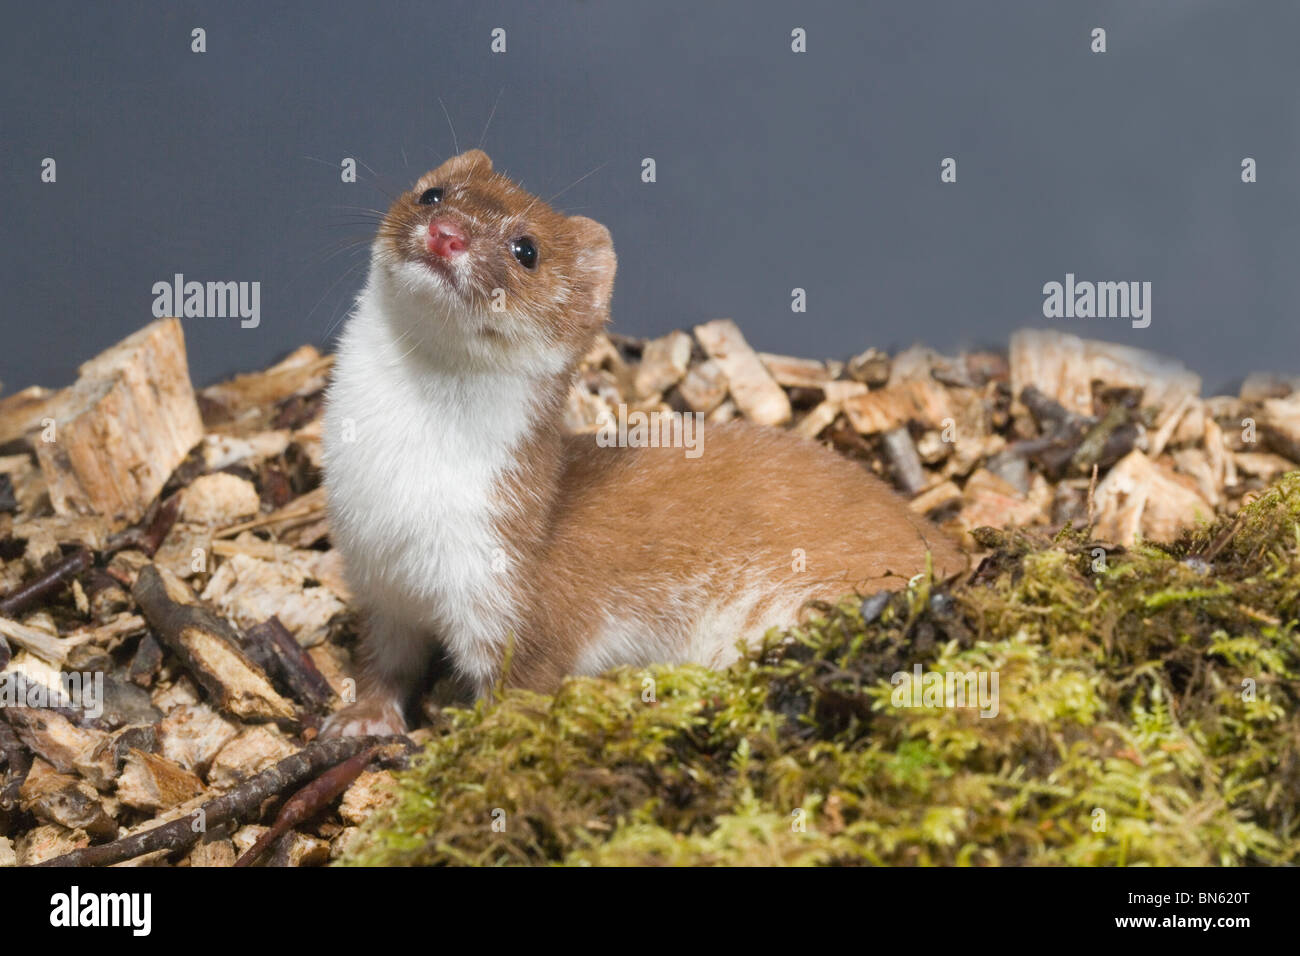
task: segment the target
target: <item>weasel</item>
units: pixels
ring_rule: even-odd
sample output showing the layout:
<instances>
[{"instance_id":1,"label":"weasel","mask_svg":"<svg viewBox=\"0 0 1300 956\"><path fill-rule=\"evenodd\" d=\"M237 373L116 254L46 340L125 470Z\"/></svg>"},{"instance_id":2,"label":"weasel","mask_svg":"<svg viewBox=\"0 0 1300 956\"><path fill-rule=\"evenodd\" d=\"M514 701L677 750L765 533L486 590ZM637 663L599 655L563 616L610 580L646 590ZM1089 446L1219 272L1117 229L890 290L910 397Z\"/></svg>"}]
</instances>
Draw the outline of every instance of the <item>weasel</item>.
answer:
<instances>
[{"instance_id":1,"label":"weasel","mask_svg":"<svg viewBox=\"0 0 1300 956\"><path fill-rule=\"evenodd\" d=\"M721 668L739 657L738 641L756 642L769 628L796 624L807 602L902 586L932 558L936 573L947 574L966 566L962 551L864 468L798 435L739 422L704 426L702 455L688 459L679 448L599 447L595 436L567 434L561 413L578 364L607 320L617 261L608 229L590 218L562 215L494 169L486 153L471 149L424 175L388 209L372 248L369 276L341 337L326 404L324 468L331 532L363 616L357 701L332 715L326 735L404 732L406 707L436 653L444 654L464 684L484 696L497 684L552 691L567 675L594 674L616 666L690 661Z\"/></svg>"}]
</instances>

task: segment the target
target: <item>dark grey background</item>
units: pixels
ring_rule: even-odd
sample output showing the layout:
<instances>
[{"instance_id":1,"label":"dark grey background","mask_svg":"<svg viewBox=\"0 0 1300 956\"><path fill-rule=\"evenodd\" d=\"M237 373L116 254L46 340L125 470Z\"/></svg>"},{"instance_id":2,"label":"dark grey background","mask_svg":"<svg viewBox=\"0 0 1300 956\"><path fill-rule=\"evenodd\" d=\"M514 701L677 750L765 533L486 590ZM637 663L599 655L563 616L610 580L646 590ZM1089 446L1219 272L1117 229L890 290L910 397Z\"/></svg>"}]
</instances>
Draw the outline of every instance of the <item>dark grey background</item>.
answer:
<instances>
[{"instance_id":1,"label":"dark grey background","mask_svg":"<svg viewBox=\"0 0 1300 956\"><path fill-rule=\"evenodd\" d=\"M649 335L731 315L759 348L824 357L921 341L945 350L1002 342L1018 326L1047 325L1163 351L1189 362L1214 390L1258 367L1300 372L1295 323L1300 179L1300 5L1277 2L997 2L799 3L597 2L5 3L0 44L0 167L3 173L0 373L7 388L68 383L79 362L151 319L152 283L172 277L262 282L262 327L243 331L234 319L185 320L196 382L262 366L301 342L328 344L362 280L369 226L351 207L384 209L391 194L453 151L441 97L463 147L476 144L500 94L484 144L498 165L544 197L570 187L555 203L608 224L621 260L613 311L617 331ZM1154 322L1143 331L1118 320L1043 320L1041 286L1070 272L1091 280L1151 280ZM338 163L353 155L378 173L343 185ZM1088 52L1092 27L1108 28L1109 53ZM1240 183L1241 157L1258 159L1260 182ZM939 161L958 159L958 184L939 183ZM791 315L790 288L808 289L808 313ZM208 53L190 53L190 29L207 28ZM807 28L809 53L790 52L792 27ZM658 183L639 182L643 156L658 160ZM491 54L489 32L507 28L508 53ZM40 183L40 161L57 159L58 183Z\"/></svg>"}]
</instances>

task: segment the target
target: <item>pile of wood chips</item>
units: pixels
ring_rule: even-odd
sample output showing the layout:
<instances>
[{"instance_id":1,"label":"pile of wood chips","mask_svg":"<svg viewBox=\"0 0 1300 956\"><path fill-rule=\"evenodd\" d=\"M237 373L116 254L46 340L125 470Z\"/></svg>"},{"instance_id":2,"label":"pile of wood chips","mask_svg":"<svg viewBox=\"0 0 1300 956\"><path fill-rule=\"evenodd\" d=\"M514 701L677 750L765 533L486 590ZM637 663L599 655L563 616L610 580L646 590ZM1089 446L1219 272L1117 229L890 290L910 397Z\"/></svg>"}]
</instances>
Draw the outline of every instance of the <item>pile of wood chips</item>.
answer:
<instances>
[{"instance_id":1,"label":"pile of wood chips","mask_svg":"<svg viewBox=\"0 0 1300 956\"><path fill-rule=\"evenodd\" d=\"M323 717L353 693L350 654L357 628L340 560L330 548L321 479L321 409L332 358L305 346L265 371L193 391L179 321L163 318L82 366L77 384L57 392L33 387L0 401L0 865L31 864L74 853L66 862L229 865L261 840L270 865L318 865L338 855L384 797L382 782L404 752L393 744L311 743ZM922 512L962 535L977 527L1093 525L1099 540L1128 545L1137 536L1163 540L1214 512L1229 511L1300 460L1300 381L1252 375L1237 397L1200 398L1201 380L1179 364L1130 348L1037 330L1017 333L1007 354L981 351L951 358L918 346L893 356L873 349L842 363L756 353L729 319L648 341L603 336L585 361L565 414L573 431L593 431L623 412L696 412L715 424L739 416L826 443L891 481ZM85 700L53 700L71 675L103 675L103 699L88 713ZM297 790L274 832L262 815Z\"/></svg>"}]
</instances>

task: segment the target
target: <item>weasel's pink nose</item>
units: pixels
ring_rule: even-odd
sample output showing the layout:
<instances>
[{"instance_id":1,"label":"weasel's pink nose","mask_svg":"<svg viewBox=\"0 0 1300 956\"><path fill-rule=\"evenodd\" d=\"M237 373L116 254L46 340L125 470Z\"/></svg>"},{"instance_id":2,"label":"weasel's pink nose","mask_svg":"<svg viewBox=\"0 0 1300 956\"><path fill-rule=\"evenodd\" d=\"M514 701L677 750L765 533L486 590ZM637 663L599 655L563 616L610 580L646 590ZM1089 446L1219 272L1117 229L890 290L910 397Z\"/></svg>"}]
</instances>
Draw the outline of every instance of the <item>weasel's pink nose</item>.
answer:
<instances>
[{"instance_id":1,"label":"weasel's pink nose","mask_svg":"<svg viewBox=\"0 0 1300 956\"><path fill-rule=\"evenodd\" d=\"M426 241L426 246L429 252L441 258L450 258L454 255L462 253L467 249L469 240L464 231L448 219L434 219L429 223Z\"/></svg>"}]
</instances>

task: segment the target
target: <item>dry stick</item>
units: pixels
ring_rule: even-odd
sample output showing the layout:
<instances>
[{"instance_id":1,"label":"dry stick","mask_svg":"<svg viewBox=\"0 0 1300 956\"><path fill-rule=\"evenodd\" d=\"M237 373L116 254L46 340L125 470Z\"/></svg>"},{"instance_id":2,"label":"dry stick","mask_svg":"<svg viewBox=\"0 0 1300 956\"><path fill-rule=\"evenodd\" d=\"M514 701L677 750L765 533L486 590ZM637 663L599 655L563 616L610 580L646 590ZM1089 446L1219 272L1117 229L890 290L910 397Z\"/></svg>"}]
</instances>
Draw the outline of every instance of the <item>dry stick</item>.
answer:
<instances>
[{"instance_id":1,"label":"dry stick","mask_svg":"<svg viewBox=\"0 0 1300 956\"><path fill-rule=\"evenodd\" d=\"M1123 406L1118 404L1111 407L1104 418L1090 429L1081 440L1071 460L1072 465L1082 471L1090 466L1095 468L1115 432L1128 421L1128 410Z\"/></svg>"},{"instance_id":2,"label":"dry stick","mask_svg":"<svg viewBox=\"0 0 1300 956\"><path fill-rule=\"evenodd\" d=\"M50 596L71 579L89 568L92 561L91 553L84 549L79 549L61 560L52 568L16 590L11 594L0 601L0 617L15 618Z\"/></svg>"},{"instance_id":3,"label":"dry stick","mask_svg":"<svg viewBox=\"0 0 1300 956\"><path fill-rule=\"evenodd\" d=\"M310 522L324 516L324 507L304 493L281 509L245 522L217 530L213 538L222 539L234 537L245 531L253 530L270 525L281 525L280 531Z\"/></svg>"},{"instance_id":4,"label":"dry stick","mask_svg":"<svg viewBox=\"0 0 1300 956\"><path fill-rule=\"evenodd\" d=\"M284 759L230 792L204 804L193 812L155 828L109 843L77 850L43 862L39 866L107 866L159 850L174 851L189 848L201 838L206 829L256 812L265 801L322 773L337 764L387 741L402 738L354 737L313 742L299 752ZM193 819L197 813L202 815L203 827L195 828Z\"/></svg>"},{"instance_id":5,"label":"dry stick","mask_svg":"<svg viewBox=\"0 0 1300 956\"><path fill-rule=\"evenodd\" d=\"M1095 501L1095 494L1098 481L1098 466L1095 462L1092 466L1089 486L1087 496L1087 506L1088 528L1090 534L1095 525L1095 514L1096 510Z\"/></svg>"},{"instance_id":6,"label":"dry stick","mask_svg":"<svg viewBox=\"0 0 1300 956\"><path fill-rule=\"evenodd\" d=\"M155 555L181 512L181 493L177 492L163 502L155 502L142 522L109 539L107 550L114 551L130 548L141 550L151 558Z\"/></svg>"},{"instance_id":7,"label":"dry stick","mask_svg":"<svg viewBox=\"0 0 1300 956\"><path fill-rule=\"evenodd\" d=\"M144 550L146 554L152 557L160 547L179 517L181 493L176 491L165 501L161 505L157 513L144 531Z\"/></svg>"},{"instance_id":8,"label":"dry stick","mask_svg":"<svg viewBox=\"0 0 1300 956\"><path fill-rule=\"evenodd\" d=\"M241 649L243 643L232 625L208 608L198 603L180 603L168 593L166 582L157 567L151 564L141 568L131 592L160 642L168 647L220 709L243 720L270 720L288 726L296 721L293 703L279 695L264 672Z\"/></svg>"},{"instance_id":9,"label":"dry stick","mask_svg":"<svg viewBox=\"0 0 1300 956\"><path fill-rule=\"evenodd\" d=\"M152 684L163 663L163 654L161 644L147 631L139 640L128 667L128 679L136 685L147 688Z\"/></svg>"},{"instance_id":10,"label":"dry stick","mask_svg":"<svg viewBox=\"0 0 1300 956\"><path fill-rule=\"evenodd\" d=\"M265 621L245 630L243 649L274 678L278 678L299 701L314 709L327 709L336 695L311 658L275 615Z\"/></svg>"},{"instance_id":11,"label":"dry stick","mask_svg":"<svg viewBox=\"0 0 1300 956\"><path fill-rule=\"evenodd\" d=\"M1020 400L1032 414L1043 432L1052 432L1064 429L1082 436L1096 421L1093 417L1081 415L1068 409L1033 385L1028 385L1021 391Z\"/></svg>"},{"instance_id":12,"label":"dry stick","mask_svg":"<svg viewBox=\"0 0 1300 956\"><path fill-rule=\"evenodd\" d=\"M1213 562L1219 553L1237 533L1242 528L1245 512L1239 512L1233 522L1218 535L1201 557L1207 562Z\"/></svg>"},{"instance_id":13,"label":"dry stick","mask_svg":"<svg viewBox=\"0 0 1300 956\"><path fill-rule=\"evenodd\" d=\"M252 866L265 851L277 840L299 824L309 819L342 793L366 768L380 748L376 746L368 749L331 768L296 793L285 803L273 824L235 863L236 867Z\"/></svg>"}]
</instances>

